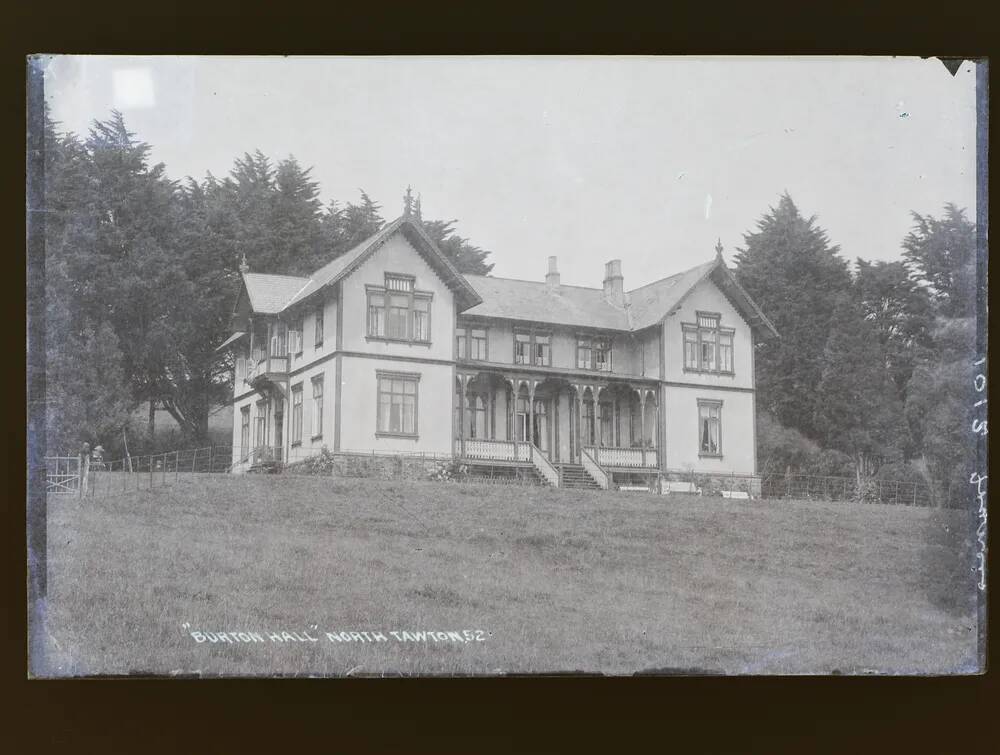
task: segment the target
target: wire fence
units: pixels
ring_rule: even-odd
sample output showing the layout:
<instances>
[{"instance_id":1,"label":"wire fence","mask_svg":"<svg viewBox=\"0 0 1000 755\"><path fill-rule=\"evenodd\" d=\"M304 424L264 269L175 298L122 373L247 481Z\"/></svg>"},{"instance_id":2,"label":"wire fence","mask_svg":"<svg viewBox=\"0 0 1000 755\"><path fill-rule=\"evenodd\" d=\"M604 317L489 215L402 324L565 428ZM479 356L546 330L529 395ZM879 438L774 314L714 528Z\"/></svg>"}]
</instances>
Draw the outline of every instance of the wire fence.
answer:
<instances>
[{"instance_id":1,"label":"wire fence","mask_svg":"<svg viewBox=\"0 0 1000 755\"><path fill-rule=\"evenodd\" d=\"M288 475L314 475L392 479L458 480L492 485L517 486L540 484L531 469L511 469L459 462L450 453L374 450L344 450L333 453L325 449L282 448L263 446L243 447L213 445L107 461L95 458L87 464L78 457L47 457L46 462L46 486L48 494L96 498L167 487L185 481L218 474L265 473ZM925 506L936 505L932 489L926 482L869 479L860 485L856 478L790 474L769 476L737 475L706 475L688 471L661 472L664 490L669 482L690 483L689 490L705 496L734 496L778 500L815 500ZM622 478L622 484L631 484L631 480Z\"/></svg>"}]
</instances>

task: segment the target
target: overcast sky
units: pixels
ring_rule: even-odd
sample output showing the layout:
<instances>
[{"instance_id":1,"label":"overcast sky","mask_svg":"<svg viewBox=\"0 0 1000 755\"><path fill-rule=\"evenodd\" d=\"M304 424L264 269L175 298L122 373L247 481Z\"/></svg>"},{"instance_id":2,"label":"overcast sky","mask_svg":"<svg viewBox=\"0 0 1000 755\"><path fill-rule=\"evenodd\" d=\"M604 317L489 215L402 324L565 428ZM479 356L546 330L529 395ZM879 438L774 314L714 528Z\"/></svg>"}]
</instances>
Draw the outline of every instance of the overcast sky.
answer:
<instances>
[{"instance_id":1,"label":"overcast sky","mask_svg":"<svg viewBox=\"0 0 1000 755\"><path fill-rule=\"evenodd\" d=\"M117 108L173 178L227 175L235 157L258 148L275 160L293 154L319 181L324 199L357 200L359 186L381 203L387 220L399 216L407 183L420 193L426 219L458 219L459 233L493 252L494 275L541 280L549 254L557 255L564 283L600 286L606 260L621 257L627 288L633 288L711 258L718 237L729 260L757 219L787 190L805 215L815 214L846 258L898 259L901 239L911 227L910 211L939 214L944 203L953 200L975 217L975 73L969 62L953 77L938 60L875 58L322 58L94 57L72 56L50 60L44 85L54 118L66 129L85 134L90 122Z\"/></svg>"}]
</instances>

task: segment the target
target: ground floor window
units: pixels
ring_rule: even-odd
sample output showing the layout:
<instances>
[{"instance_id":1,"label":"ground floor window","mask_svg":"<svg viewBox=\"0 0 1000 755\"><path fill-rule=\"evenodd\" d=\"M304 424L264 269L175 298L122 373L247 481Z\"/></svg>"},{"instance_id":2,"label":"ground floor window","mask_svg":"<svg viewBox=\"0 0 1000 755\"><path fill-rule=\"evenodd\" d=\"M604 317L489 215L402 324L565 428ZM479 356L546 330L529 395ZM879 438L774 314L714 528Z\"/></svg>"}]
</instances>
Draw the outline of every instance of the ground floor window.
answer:
<instances>
[{"instance_id":1,"label":"ground floor window","mask_svg":"<svg viewBox=\"0 0 1000 755\"><path fill-rule=\"evenodd\" d=\"M323 428L323 408L324 380L324 376L319 376L312 379L313 417L312 415L313 425L312 430L314 439L322 436Z\"/></svg>"},{"instance_id":2,"label":"ground floor window","mask_svg":"<svg viewBox=\"0 0 1000 755\"><path fill-rule=\"evenodd\" d=\"M266 445L266 437L267 405L266 401L261 401L256 404L257 414L256 412L255 435L254 443L258 447Z\"/></svg>"},{"instance_id":3,"label":"ground floor window","mask_svg":"<svg viewBox=\"0 0 1000 755\"><path fill-rule=\"evenodd\" d=\"M379 371L377 374L378 394L377 434L413 436L417 434L417 389L420 375L408 373L392 373Z\"/></svg>"},{"instance_id":4,"label":"ground floor window","mask_svg":"<svg viewBox=\"0 0 1000 755\"><path fill-rule=\"evenodd\" d=\"M248 452L250 444L250 406L248 405L241 408L241 420L240 453L244 454Z\"/></svg>"},{"instance_id":5,"label":"ground floor window","mask_svg":"<svg viewBox=\"0 0 1000 755\"><path fill-rule=\"evenodd\" d=\"M699 428L699 454L703 456L721 456L721 415L722 401L698 400Z\"/></svg>"},{"instance_id":6,"label":"ground floor window","mask_svg":"<svg viewBox=\"0 0 1000 755\"><path fill-rule=\"evenodd\" d=\"M291 388L291 402L292 406L291 423L291 442L294 444L300 444L302 440L303 413L303 396L302 385L299 384Z\"/></svg>"},{"instance_id":7,"label":"ground floor window","mask_svg":"<svg viewBox=\"0 0 1000 755\"><path fill-rule=\"evenodd\" d=\"M486 439L488 436L487 425L487 398L482 395L470 395L467 399L467 437L471 439Z\"/></svg>"}]
</instances>

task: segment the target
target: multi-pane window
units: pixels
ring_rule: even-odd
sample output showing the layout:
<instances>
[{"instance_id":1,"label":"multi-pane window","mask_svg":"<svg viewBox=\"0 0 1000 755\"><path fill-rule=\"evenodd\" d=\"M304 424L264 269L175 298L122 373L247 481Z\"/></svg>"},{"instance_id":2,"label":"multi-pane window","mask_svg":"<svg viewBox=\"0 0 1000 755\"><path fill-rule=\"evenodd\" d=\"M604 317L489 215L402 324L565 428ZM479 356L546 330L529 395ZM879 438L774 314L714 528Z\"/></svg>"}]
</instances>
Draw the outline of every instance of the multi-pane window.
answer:
<instances>
[{"instance_id":1,"label":"multi-pane window","mask_svg":"<svg viewBox=\"0 0 1000 755\"><path fill-rule=\"evenodd\" d=\"M541 366L551 366L551 334L544 332L538 332L527 330L515 330L514 337L514 363Z\"/></svg>"},{"instance_id":2,"label":"multi-pane window","mask_svg":"<svg viewBox=\"0 0 1000 755\"><path fill-rule=\"evenodd\" d=\"M292 408L291 421L291 442L298 445L302 440L303 416L303 392L302 385L299 384L291 388L291 404Z\"/></svg>"},{"instance_id":3,"label":"multi-pane window","mask_svg":"<svg viewBox=\"0 0 1000 755\"><path fill-rule=\"evenodd\" d=\"M317 438L322 436L323 422L323 406L324 380L323 376L319 376L312 379L311 383L312 387L313 413L312 411L312 426L313 438Z\"/></svg>"},{"instance_id":4,"label":"multi-pane window","mask_svg":"<svg viewBox=\"0 0 1000 755\"><path fill-rule=\"evenodd\" d=\"M487 330L483 328L470 328L460 327L455 329L456 337L456 344L457 358L487 361Z\"/></svg>"},{"instance_id":5,"label":"multi-pane window","mask_svg":"<svg viewBox=\"0 0 1000 755\"><path fill-rule=\"evenodd\" d=\"M241 417L240 454L244 455L249 452L250 440L250 406L248 405L241 408Z\"/></svg>"},{"instance_id":6,"label":"multi-pane window","mask_svg":"<svg viewBox=\"0 0 1000 755\"><path fill-rule=\"evenodd\" d=\"M684 358L684 370L689 371L724 373L733 374L733 330L720 328L720 315L698 312L696 324L683 324Z\"/></svg>"},{"instance_id":7,"label":"multi-pane window","mask_svg":"<svg viewBox=\"0 0 1000 755\"><path fill-rule=\"evenodd\" d=\"M430 342L431 294L414 290L414 278L405 276L386 274L384 287L368 286L367 291L367 333L369 337L403 341Z\"/></svg>"},{"instance_id":8,"label":"multi-pane window","mask_svg":"<svg viewBox=\"0 0 1000 755\"><path fill-rule=\"evenodd\" d=\"M721 413L722 403L717 401L698 400L699 429L699 454L705 456L716 456L721 455Z\"/></svg>"},{"instance_id":9,"label":"multi-pane window","mask_svg":"<svg viewBox=\"0 0 1000 755\"><path fill-rule=\"evenodd\" d=\"M603 337L579 336L577 340L577 367L581 369L591 369L601 371L612 371L612 351L610 339Z\"/></svg>"},{"instance_id":10,"label":"multi-pane window","mask_svg":"<svg viewBox=\"0 0 1000 755\"><path fill-rule=\"evenodd\" d=\"M317 349L322 346L324 338L324 309L322 304L315 309L315 335L314 344Z\"/></svg>"},{"instance_id":11,"label":"multi-pane window","mask_svg":"<svg viewBox=\"0 0 1000 755\"><path fill-rule=\"evenodd\" d=\"M293 327L296 335L290 339L290 349L293 354L297 355L301 355L303 351L304 318L300 316L294 323Z\"/></svg>"},{"instance_id":12,"label":"multi-pane window","mask_svg":"<svg viewBox=\"0 0 1000 755\"><path fill-rule=\"evenodd\" d=\"M417 435L417 387L420 375L401 373L390 373L378 371L377 375L378 387L378 402L377 433L397 435Z\"/></svg>"},{"instance_id":13,"label":"multi-pane window","mask_svg":"<svg viewBox=\"0 0 1000 755\"><path fill-rule=\"evenodd\" d=\"M469 333L469 358L477 360L487 360L487 333L486 329L471 329Z\"/></svg>"},{"instance_id":14,"label":"multi-pane window","mask_svg":"<svg viewBox=\"0 0 1000 755\"><path fill-rule=\"evenodd\" d=\"M255 437L254 442L257 447L265 445L266 441L267 401L259 401L256 405Z\"/></svg>"},{"instance_id":15,"label":"multi-pane window","mask_svg":"<svg viewBox=\"0 0 1000 755\"><path fill-rule=\"evenodd\" d=\"M386 334L388 338L402 340L407 339L408 335L407 328L407 323L410 311L410 296L401 294L387 294L387 323Z\"/></svg>"}]
</instances>

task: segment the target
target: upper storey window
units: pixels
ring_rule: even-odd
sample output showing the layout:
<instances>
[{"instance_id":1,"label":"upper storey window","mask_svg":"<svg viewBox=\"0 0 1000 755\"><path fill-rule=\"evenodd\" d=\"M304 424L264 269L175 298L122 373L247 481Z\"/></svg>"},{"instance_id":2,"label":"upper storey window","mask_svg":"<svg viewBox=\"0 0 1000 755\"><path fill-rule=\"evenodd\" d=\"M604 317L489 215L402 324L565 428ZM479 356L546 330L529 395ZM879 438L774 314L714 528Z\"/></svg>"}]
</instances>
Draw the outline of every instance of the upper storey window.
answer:
<instances>
[{"instance_id":1,"label":"upper storey window","mask_svg":"<svg viewBox=\"0 0 1000 755\"><path fill-rule=\"evenodd\" d=\"M612 348L611 339L604 337L578 336L577 343L577 367L581 369L588 369L611 372L612 368Z\"/></svg>"},{"instance_id":2,"label":"upper storey window","mask_svg":"<svg viewBox=\"0 0 1000 755\"><path fill-rule=\"evenodd\" d=\"M369 338L407 342L430 343L431 293L415 291L415 279L411 276L392 274L386 274L384 287L367 286L367 334Z\"/></svg>"},{"instance_id":3,"label":"upper storey window","mask_svg":"<svg viewBox=\"0 0 1000 755\"><path fill-rule=\"evenodd\" d=\"M462 359L469 359L485 361L488 359L487 352L487 328L475 328L457 327L456 332L456 340L457 358Z\"/></svg>"},{"instance_id":4,"label":"upper storey window","mask_svg":"<svg viewBox=\"0 0 1000 755\"><path fill-rule=\"evenodd\" d=\"M722 328L720 314L697 312L697 323L682 323L684 346L684 370L690 372L700 372L722 374L734 374L733 351L734 330L730 328Z\"/></svg>"},{"instance_id":5,"label":"upper storey window","mask_svg":"<svg viewBox=\"0 0 1000 755\"><path fill-rule=\"evenodd\" d=\"M514 363L519 364L541 366L551 366L551 334L547 332L541 332L530 330L514 330Z\"/></svg>"}]
</instances>

